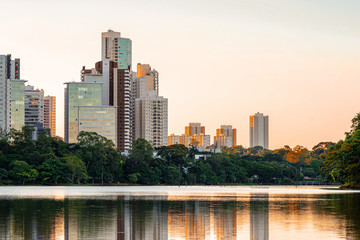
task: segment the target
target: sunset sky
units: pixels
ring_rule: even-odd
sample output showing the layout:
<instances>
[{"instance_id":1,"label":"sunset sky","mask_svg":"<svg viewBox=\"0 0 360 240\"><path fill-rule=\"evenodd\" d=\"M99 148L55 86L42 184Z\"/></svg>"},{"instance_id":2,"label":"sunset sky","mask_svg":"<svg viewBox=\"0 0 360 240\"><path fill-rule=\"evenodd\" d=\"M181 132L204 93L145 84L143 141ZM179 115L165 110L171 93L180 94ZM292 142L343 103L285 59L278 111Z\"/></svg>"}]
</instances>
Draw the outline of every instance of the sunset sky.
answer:
<instances>
[{"instance_id":1,"label":"sunset sky","mask_svg":"<svg viewBox=\"0 0 360 240\"><path fill-rule=\"evenodd\" d=\"M51 0L0 0L1 15L0 28L0 54L12 54L13 58L21 58L21 78L38 88L44 89L45 94L57 96L57 135L64 136L64 82L79 81L81 66L92 67L101 57L101 33L110 29L121 32L121 36L132 39L133 59L133 71L138 63L149 64L160 73L160 95L169 98L169 133L182 134L188 122L199 122L206 127L206 134L215 135L215 129L224 124L230 124L238 130L238 144L249 147L249 116L257 112L269 115L270 139L270 148L300 145L310 148L322 141L337 141L344 137L344 132L349 130L351 120L360 109L360 0L354 0L228 0L218 1L186 0L176 1L144 0L132 1L110 0L97 1Z\"/></svg>"}]
</instances>

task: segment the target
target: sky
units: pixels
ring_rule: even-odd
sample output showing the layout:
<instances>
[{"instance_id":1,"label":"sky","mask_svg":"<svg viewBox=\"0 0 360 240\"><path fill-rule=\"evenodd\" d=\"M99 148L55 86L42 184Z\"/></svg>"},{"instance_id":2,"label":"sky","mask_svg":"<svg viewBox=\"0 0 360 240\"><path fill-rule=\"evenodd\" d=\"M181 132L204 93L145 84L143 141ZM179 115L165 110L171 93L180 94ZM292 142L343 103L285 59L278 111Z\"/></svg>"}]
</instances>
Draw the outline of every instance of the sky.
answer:
<instances>
[{"instance_id":1,"label":"sky","mask_svg":"<svg viewBox=\"0 0 360 240\"><path fill-rule=\"evenodd\" d=\"M37 88L44 89L46 95L57 96L57 135L64 136L64 83L70 81L80 81L80 71L83 65L90 69L101 57L101 33L110 29L121 32L121 36L132 40L132 69L136 71L136 63L149 64L159 72L160 94L169 99L169 133L182 134L188 122L199 122L206 127L206 133L213 136L220 125L230 124L237 129L237 143L249 147L249 116L259 111L269 116L269 127L270 149L300 145L310 148L322 141L337 141L344 138L344 132L349 130L352 119L360 110L360 1L356 0L233 0L213 1L193 0L153 1L139 0L133 1L111 0L96 1L90 0L31 0L0 0L1 11L0 32L0 54L12 54L13 58L21 58L21 77Z\"/></svg>"}]
</instances>

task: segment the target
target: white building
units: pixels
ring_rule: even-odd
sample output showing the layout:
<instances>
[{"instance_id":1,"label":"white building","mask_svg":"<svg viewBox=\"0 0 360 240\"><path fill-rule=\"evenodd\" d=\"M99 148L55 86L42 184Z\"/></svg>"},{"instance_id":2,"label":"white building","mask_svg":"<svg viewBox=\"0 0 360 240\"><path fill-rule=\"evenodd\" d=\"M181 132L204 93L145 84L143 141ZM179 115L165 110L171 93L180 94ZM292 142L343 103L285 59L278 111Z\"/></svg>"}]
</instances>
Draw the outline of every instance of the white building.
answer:
<instances>
[{"instance_id":1,"label":"white building","mask_svg":"<svg viewBox=\"0 0 360 240\"><path fill-rule=\"evenodd\" d=\"M139 138L143 138L152 143L154 147L166 146L168 140L167 136L168 132L168 99L158 96L155 91L149 91L147 95L141 98L137 98L135 101L135 139Z\"/></svg>"},{"instance_id":2,"label":"white building","mask_svg":"<svg viewBox=\"0 0 360 240\"><path fill-rule=\"evenodd\" d=\"M249 128L250 132L250 147L260 146L267 149L269 148L269 118L268 116L264 116L263 114L258 112L254 115L250 116L250 124Z\"/></svg>"}]
</instances>

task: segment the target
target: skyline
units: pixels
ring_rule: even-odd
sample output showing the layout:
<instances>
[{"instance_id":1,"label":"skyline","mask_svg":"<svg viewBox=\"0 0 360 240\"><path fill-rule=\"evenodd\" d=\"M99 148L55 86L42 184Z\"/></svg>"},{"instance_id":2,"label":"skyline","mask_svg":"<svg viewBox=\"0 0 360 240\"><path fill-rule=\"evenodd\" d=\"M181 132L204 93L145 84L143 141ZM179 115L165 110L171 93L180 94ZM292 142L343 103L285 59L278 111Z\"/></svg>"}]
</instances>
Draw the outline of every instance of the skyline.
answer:
<instances>
[{"instance_id":1,"label":"skyline","mask_svg":"<svg viewBox=\"0 0 360 240\"><path fill-rule=\"evenodd\" d=\"M358 70L360 48L359 47L360 32L356 24L360 19L355 10L360 8L360 3L351 0L344 6L333 1L319 1L315 3L308 1L294 1L295 5L281 1L275 1L270 4L263 1L245 1L237 2L227 1L228 5L211 2L203 9L201 2L167 3L156 0L153 5L144 1L142 6L130 3L107 2L130 10L119 16L112 14L115 9L106 9L110 12L97 18L90 18L92 14L102 11L103 5L89 1L87 11L77 12L84 1L73 3L66 1L62 3L39 1L17 1L3 5L5 18L13 20L0 23L0 30L4 33L0 41L1 52L21 59L21 77L36 87L44 89L47 94L57 97L57 134L63 137L64 101L64 82L80 81L81 66L90 66L101 59L101 33L110 29L121 32L122 37L129 38L133 41L133 55L132 70L136 71L136 63L149 64L160 72L160 94L169 98L169 134L181 134L185 125L190 122L200 122L207 129L206 133L214 136L219 125L231 125L237 129L237 144L249 147L249 116L259 111L270 117L270 149L279 148L285 145L301 145L310 148L321 141L337 141L344 138L344 129L349 129L352 117L359 111L356 105L360 99L357 90L360 86L360 74ZM158 9L158 18L150 18L152 10ZM29 6L16 9L18 16L10 15L20 4ZM305 19L291 14L295 11ZM133 21L125 20L134 14ZM176 11L183 10L184 16ZM219 78L223 86L219 86ZM63 15L54 10L67 14Z\"/></svg>"}]
</instances>

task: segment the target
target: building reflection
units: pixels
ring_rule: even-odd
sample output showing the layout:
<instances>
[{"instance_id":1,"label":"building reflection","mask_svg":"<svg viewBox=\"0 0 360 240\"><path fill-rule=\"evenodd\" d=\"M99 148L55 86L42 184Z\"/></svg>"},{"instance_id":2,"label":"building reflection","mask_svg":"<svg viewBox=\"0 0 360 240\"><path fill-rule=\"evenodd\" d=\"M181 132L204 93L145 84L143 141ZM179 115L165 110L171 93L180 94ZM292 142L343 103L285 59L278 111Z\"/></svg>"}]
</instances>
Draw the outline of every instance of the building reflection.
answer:
<instances>
[{"instance_id":1,"label":"building reflection","mask_svg":"<svg viewBox=\"0 0 360 240\"><path fill-rule=\"evenodd\" d=\"M251 194L246 197L228 197L224 198L212 197L176 197L172 196L156 197L134 197L124 196L102 199L32 199L0 200L0 239L72 239L113 239L126 240L137 239L141 240L154 239L246 239L255 240L280 239L297 237L306 238L312 236L317 239L326 239L330 236L335 236L339 238L356 239L359 235L355 228L359 220L350 213L342 212L346 204L351 205L360 201L356 199L340 195L337 197L345 200L332 207L332 202L312 197L280 196L272 196L259 194Z\"/></svg>"},{"instance_id":2,"label":"building reflection","mask_svg":"<svg viewBox=\"0 0 360 240\"><path fill-rule=\"evenodd\" d=\"M269 195L267 194L251 194L250 197L250 240L268 240L269 238Z\"/></svg>"}]
</instances>

